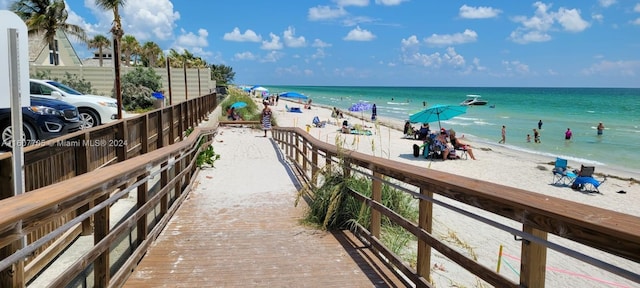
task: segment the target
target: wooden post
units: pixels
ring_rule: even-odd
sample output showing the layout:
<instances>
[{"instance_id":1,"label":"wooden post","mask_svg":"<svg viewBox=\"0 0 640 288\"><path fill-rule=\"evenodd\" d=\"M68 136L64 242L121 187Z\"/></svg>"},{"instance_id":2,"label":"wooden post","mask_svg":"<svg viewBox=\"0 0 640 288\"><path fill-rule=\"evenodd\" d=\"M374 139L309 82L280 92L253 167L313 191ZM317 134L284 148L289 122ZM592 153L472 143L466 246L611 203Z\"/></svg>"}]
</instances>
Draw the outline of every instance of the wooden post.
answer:
<instances>
[{"instance_id":1,"label":"wooden post","mask_svg":"<svg viewBox=\"0 0 640 288\"><path fill-rule=\"evenodd\" d=\"M116 153L118 162L122 162L126 160L128 155L127 156L128 145L124 145L127 141L127 127L127 119L124 119L120 124L116 126L116 132L115 141L111 143L107 143L107 145L111 144L115 145Z\"/></svg>"},{"instance_id":2,"label":"wooden post","mask_svg":"<svg viewBox=\"0 0 640 288\"><path fill-rule=\"evenodd\" d=\"M76 172L76 176L86 173L90 170L89 164L90 160L89 148L87 145L90 139L90 135L87 131L78 137L77 141L81 141L81 143L75 151ZM92 217L88 217L87 219L83 220L82 225L82 229L81 236L87 236L93 234L92 223ZM92 203L90 202L78 208L76 212L78 216L79 215L87 211L92 207Z\"/></svg>"},{"instance_id":3,"label":"wooden post","mask_svg":"<svg viewBox=\"0 0 640 288\"><path fill-rule=\"evenodd\" d=\"M319 170L318 165L319 167L318 158L318 150L314 145L312 148L312 168L311 166L312 174L312 179L314 179L316 180L312 182L312 185L315 186L319 183L317 183L317 178L318 178L316 174L317 174Z\"/></svg>"},{"instance_id":4,"label":"wooden post","mask_svg":"<svg viewBox=\"0 0 640 288\"><path fill-rule=\"evenodd\" d=\"M171 78L171 72L170 59L168 56L166 61L167 71L167 80L168 86L169 104L170 106L173 105L172 99L172 95Z\"/></svg>"},{"instance_id":5,"label":"wooden post","mask_svg":"<svg viewBox=\"0 0 640 288\"><path fill-rule=\"evenodd\" d=\"M382 174L374 171L373 173L372 186L372 200L378 203L382 203L382 181L376 178L382 178ZM371 225L370 230L373 236L380 239L381 227L381 212L370 207L371 211Z\"/></svg>"},{"instance_id":6,"label":"wooden post","mask_svg":"<svg viewBox=\"0 0 640 288\"><path fill-rule=\"evenodd\" d=\"M108 287L110 276L110 267L109 262L110 250L106 249L105 251L101 252L94 262L94 287ZM94 244L95 246L109 234L110 207L108 206L95 213L95 219ZM100 203L106 201L110 195L106 194L95 199L96 203Z\"/></svg>"},{"instance_id":7,"label":"wooden post","mask_svg":"<svg viewBox=\"0 0 640 288\"><path fill-rule=\"evenodd\" d=\"M418 239L417 264L417 271L418 275L426 279L430 279L431 255L431 247L424 241ZM429 233L432 233L433 217L433 202L421 199L419 201L419 219L418 226L422 229ZM424 187L420 187L420 194L430 198L433 198L433 192L428 191Z\"/></svg>"},{"instance_id":8,"label":"wooden post","mask_svg":"<svg viewBox=\"0 0 640 288\"><path fill-rule=\"evenodd\" d=\"M303 150L302 155L304 155L303 159L302 160L302 165L304 173L305 174L309 173L308 172L308 148L305 140L303 140Z\"/></svg>"},{"instance_id":9,"label":"wooden post","mask_svg":"<svg viewBox=\"0 0 640 288\"><path fill-rule=\"evenodd\" d=\"M137 236L136 240L139 245L147 238L148 233L147 226L148 228L147 213L143 217L139 218L137 222ZM148 199L148 181L146 181L137 187L137 208L140 209L143 205L147 203ZM137 177L137 182L143 179L149 175L149 171Z\"/></svg>"},{"instance_id":10,"label":"wooden post","mask_svg":"<svg viewBox=\"0 0 640 288\"><path fill-rule=\"evenodd\" d=\"M149 126L149 115L148 113L144 115L144 119L142 121L141 129L140 133L141 143L141 147L140 154L144 154L148 153L149 149L149 130L148 132Z\"/></svg>"},{"instance_id":11,"label":"wooden post","mask_svg":"<svg viewBox=\"0 0 640 288\"><path fill-rule=\"evenodd\" d=\"M295 159L296 163L300 164L300 160L301 158L300 151L299 146L300 148L300 143L298 135L295 135L295 142L294 146L295 152Z\"/></svg>"},{"instance_id":12,"label":"wooden post","mask_svg":"<svg viewBox=\"0 0 640 288\"><path fill-rule=\"evenodd\" d=\"M186 62L183 62L183 73L184 77L185 93L185 101L188 100L188 86L187 75Z\"/></svg>"},{"instance_id":13,"label":"wooden post","mask_svg":"<svg viewBox=\"0 0 640 288\"><path fill-rule=\"evenodd\" d=\"M523 240L521 251L521 266L520 283L523 287L532 288L541 288L545 287L546 269L546 255L547 248L543 245L525 240ZM525 224L523 226L523 232L527 233L545 240L547 239L547 233Z\"/></svg>"}]
</instances>

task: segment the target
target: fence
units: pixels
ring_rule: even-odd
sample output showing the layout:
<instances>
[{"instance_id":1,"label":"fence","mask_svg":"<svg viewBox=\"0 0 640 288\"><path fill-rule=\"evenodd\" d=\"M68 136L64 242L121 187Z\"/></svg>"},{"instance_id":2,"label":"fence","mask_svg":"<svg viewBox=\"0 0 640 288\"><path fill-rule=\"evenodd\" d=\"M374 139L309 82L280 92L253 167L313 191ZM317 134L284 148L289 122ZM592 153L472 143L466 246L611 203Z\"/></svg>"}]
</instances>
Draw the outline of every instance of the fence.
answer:
<instances>
[{"instance_id":1,"label":"fence","mask_svg":"<svg viewBox=\"0 0 640 288\"><path fill-rule=\"evenodd\" d=\"M354 233L376 250L392 269L398 271L418 287L430 287L431 268L434 264L432 253L434 249L469 272L496 287L545 287L548 248L574 259L584 265L591 265L640 285L640 218L633 216L547 196L542 197L538 194L523 190L409 165L352 151L345 151L314 138L300 128L274 128L273 136L308 184L314 189L321 179L318 175L319 168L335 166L343 171L344 176L357 174L371 183L372 197L364 196L362 191L349 191L349 195L361 202L372 212L368 229L357 224ZM473 229L494 229L498 233L510 235L521 242L519 279L517 283L461 252L433 235L435 207L445 209L450 217L465 217L474 224ZM417 264L415 270L381 242L381 217L385 217L391 222L417 238L416 258L408 261ZM404 218L381 203L383 185L399 189L418 201L419 216L416 221ZM577 250L578 243L594 249L586 253ZM549 233L559 237L559 241L551 241L547 239Z\"/></svg>"},{"instance_id":2,"label":"fence","mask_svg":"<svg viewBox=\"0 0 640 288\"><path fill-rule=\"evenodd\" d=\"M211 93L215 91L216 83L211 77L210 68L187 68L186 71L182 68L170 68L170 79L166 68L153 68L156 73L162 77L162 87L166 91L165 97L169 98L169 87L171 87L171 93L172 103L178 103L197 96ZM109 96L113 95L114 79L114 72L113 67L57 66L46 66L30 65L30 74L35 75L39 72L50 72L52 78L64 79L67 72L89 82L99 95L105 95ZM121 74L124 75L136 67L121 66Z\"/></svg>"},{"instance_id":3,"label":"fence","mask_svg":"<svg viewBox=\"0 0 640 288\"><path fill-rule=\"evenodd\" d=\"M67 135L44 142L40 145L27 147L24 152L24 174L26 195L30 195L33 191L98 170L102 171L106 168L129 159L136 158L180 141L186 137L186 130L195 127L214 110L218 103L217 94L209 94L133 117ZM15 241L22 235L26 235L27 246L42 240L53 231L68 224L74 219L91 209L97 202L106 201L113 190L104 188L114 183L110 182L104 186L95 186L88 190L78 192L79 199L69 198L46 208L37 215L37 220L22 218L22 225L0 226L0 255L2 259L11 254L17 249ZM85 235L91 234L91 219L85 219L82 224L67 230L58 238L52 238L41 244L29 256L21 280L28 281L70 242L81 233ZM0 199L15 199L11 182L11 153L0 154ZM42 198L28 205L37 205L38 201L48 200L70 191L72 187L58 187L55 196L40 193ZM9 270L0 272L0 287L10 287L2 284L11 279ZM111 179L119 184L115 187L126 187L129 182ZM160 165L176 167L172 162L169 166L166 154L164 160ZM3 208L11 209L10 205L1 204ZM4 215L13 215L18 212L14 211ZM24 196L30 199L34 196ZM162 173L174 173L170 171Z\"/></svg>"}]
</instances>

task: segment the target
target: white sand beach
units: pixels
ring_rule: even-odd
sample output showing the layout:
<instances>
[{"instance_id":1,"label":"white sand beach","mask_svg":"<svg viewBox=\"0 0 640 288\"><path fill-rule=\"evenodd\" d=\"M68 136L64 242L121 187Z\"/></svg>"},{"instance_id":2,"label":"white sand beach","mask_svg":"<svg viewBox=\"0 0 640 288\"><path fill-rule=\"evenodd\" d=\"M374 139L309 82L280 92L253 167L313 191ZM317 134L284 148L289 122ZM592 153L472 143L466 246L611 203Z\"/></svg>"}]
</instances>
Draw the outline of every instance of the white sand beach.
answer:
<instances>
[{"instance_id":1,"label":"white sand beach","mask_svg":"<svg viewBox=\"0 0 640 288\"><path fill-rule=\"evenodd\" d=\"M466 131L456 131L459 138L472 145L477 160L428 160L421 156L416 158L413 154L412 145L423 143L417 140L403 139L402 122L389 119L379 119L377 124L359 118L370 119L370 112L352 113L343 110L346 119L352 124L358 124L373 132L371 136L344 134L339 131L343 118L337 122L331 118L331 107L314 106L305 110L302 103L280 99L280 104L271 107L278 126L306 128L312 136L332 144L336 143L336 136L344 140L343 147L364 153L405 163L514 187L538 193L543 197L552 196L633 215L640 216L640 184L628 178L639 179L638 175L613 167L596 167L596 178L601 179L608 174L607 181L599 187L601 194L574 191L570 188L551 185L554 158L530 154L510 149L498 144L475 143L463 137ZM436 206L434 210L434 236L447 241L449 245L495 270L500 244L504 247L504 257L501 274L517 282L519 269L520 242L514 240L513 235L465 217L458 217L455 212ZM548 260L547 287L637 287L637 284L549 249ZM486 287L474 276L436 252L432 260L432 275L437 287ZM622 266L631 271L640 271L640 264L610 256L575 243L550 235L548 240L572 247L588 255L593 255L606 262ZM471 207L459 207L482 215L518 230L522 229L521 225ZM311 124L315 115L328 123L322 128L316 128ZM261 130L248 133L247 141L260 141ZM289 107L299 107L303 113L286 112L285 105ZM457 206L461 205L442 197L436 197L441 201ZM570 163L569 168L580 168L581 163ZM255 99L261 108L261 99Z\"/></svg>"}]
</instances>

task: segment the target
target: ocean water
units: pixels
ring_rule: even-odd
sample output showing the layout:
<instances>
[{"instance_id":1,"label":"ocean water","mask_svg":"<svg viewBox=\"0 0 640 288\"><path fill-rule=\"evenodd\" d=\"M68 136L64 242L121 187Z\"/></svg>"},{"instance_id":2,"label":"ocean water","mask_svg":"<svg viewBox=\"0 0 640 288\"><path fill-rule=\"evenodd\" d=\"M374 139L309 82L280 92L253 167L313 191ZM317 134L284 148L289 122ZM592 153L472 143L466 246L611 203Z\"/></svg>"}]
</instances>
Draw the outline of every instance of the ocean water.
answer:
<instances>
[{"instance_id":1,"label":"ocean water","mask_svg":"<svg viewBox=\"0 0 640 288\"><path fill-rule=\"evenodd\" d=\"M583 164L605 165L635 173L640 173L640 89L632 88L515 88L431 87L336 87L314 86L265 86L273 93L292 91L302 93L312 98L314 103L331 106L346 110L354 103L365 101L376 105L379 116L407 120L410 115L435 104L457 105L465 99L467 94L477 94L490 103L484 106L470 106L465 114L440 123L445 129L455 129L457 133L478 142L497 143L501 137L501 126L505 124L507 133L505 146L514 149L556 157L560 156L568 159L573 167ZM541 143L528 143L526 139L527 133L533 135L532 129L536 128L539 120L544 122L540 131ZM603 136L596 136L596 126L602 121L606 128ZM568 127L573 131L573 140L566 141L563 136ZM437 123L431 123L431 127L438 127ZM366 111L362 113L370 115L371 111Z\"/></svg>"}]
</instances>

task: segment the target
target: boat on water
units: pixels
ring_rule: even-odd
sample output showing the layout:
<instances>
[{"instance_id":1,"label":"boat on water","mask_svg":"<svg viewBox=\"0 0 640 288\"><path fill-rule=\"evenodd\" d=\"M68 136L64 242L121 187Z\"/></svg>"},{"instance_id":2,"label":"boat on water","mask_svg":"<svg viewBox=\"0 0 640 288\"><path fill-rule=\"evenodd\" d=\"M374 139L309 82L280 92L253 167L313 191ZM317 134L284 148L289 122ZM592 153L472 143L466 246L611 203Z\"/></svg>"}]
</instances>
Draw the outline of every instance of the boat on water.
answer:
<instances>
[{"instance_id":1,"label":"boat on water","mask_svg":"<svg viewBox=\"0 0 640 288\"><path fill-rule=\"evenodd\" d=\"M460 105L468 106L473 105L485 105L489 102L488 101L480 99L481 96L480 95L476 95L470 94L471 95L467 95L467 99L460 103Z\"/></svg>"}]
</instances>

